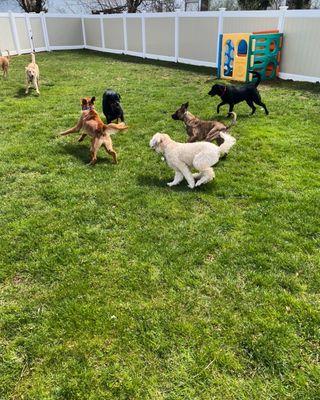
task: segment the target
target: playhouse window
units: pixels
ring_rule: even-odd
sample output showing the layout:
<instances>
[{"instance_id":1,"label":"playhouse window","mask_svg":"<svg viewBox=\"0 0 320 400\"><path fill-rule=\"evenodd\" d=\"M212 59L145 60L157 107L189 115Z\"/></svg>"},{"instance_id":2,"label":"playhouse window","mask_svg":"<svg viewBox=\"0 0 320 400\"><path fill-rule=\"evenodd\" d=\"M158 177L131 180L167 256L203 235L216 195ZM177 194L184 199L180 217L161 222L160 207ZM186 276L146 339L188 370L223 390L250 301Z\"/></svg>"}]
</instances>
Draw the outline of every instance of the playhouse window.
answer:
<instances>
[{"instance_id":1,"label":"playhouse window","mask_svg":"<svg viewBox=\"0 0 320 400\"><path fill-rule=\"evenodd\" d=\"M247 42L243 39L239 42L238 47L238 56L245 56L247 55L248 49Z\"/></svg>"},{"instance_id":2,"label":"playhouse window","mask_svg":"<svg viewBox=\"0 0 320 400\"><path fill-rule=\"evenodd\" d=\"M274 40L270 42L269 49L270 52L274 52L276 48L276 43Z\"/></svg>"}]
</instances>

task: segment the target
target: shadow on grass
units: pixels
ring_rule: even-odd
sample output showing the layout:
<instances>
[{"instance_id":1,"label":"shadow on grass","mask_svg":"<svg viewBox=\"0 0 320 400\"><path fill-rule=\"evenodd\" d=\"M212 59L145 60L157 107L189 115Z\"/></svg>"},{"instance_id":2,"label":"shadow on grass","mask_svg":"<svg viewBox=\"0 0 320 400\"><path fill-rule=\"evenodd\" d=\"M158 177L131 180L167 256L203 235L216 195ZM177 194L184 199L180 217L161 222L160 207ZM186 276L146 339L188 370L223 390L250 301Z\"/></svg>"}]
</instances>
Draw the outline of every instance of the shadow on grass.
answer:
<instances>
[{"instance_id":1,"label":"shadow on grass","mask_svg":"<svg viewBox=\"0 0 320 400\"><path fill-rule=\"evenodd\" d=\"M29 95L25 94L25 89L26 88L22 87L20 88L19 88L15 96L13 97L18 98L23 98Z\"/></svg>"},{"instance_id":2,"label":"shadow on grass","mask_svg":"<svg viewBox=\"0 0 320 400\"><path fill-rule=\"evenodd\" d=\"M66 153L81 161L84 164L89 166L90 158L90 145L88 145L88 146L76 143L67 143L69 144L60 145L60 152L65 154ZM100 164L106 163L109 164L114 165L111 158L110 157L102 148L100 153L100 150L99 152L97 162L95 165Z\"/></svg>"},{"instance_id":3,"label":"shadow on grass","mask_svg":"<svg viewBox=\"0 0 320 400\"><path fill-rule=\"evenodd\" d=\"M22 88L19 88L14 97L17 98L25 98L29 97L40 98L40 95L38 95L33 87L30 87L29 92L27 95L25 92L25 87L20 87ZM40 90L41 92L41 87Z\"/></svg>"},{"instance_id":4,"label":"shadow on grass","mask_svg":"<svg viewBox=\"0 0 320 400\"><path fill-rule=\"evenodd\" d=\"M69 143L64 145L60 144L60 147L61 153L66 153L81 161L85 164L88 164L90 160L89 149L89 147L87 146L76 143Z\"/></svg>"},{"instance_id":5,"label":"shadow on grass","mask_svg":"<svg viewBox=\"0 0 320 400\"><path fill-rule=\"evenodd\" d=\"M187 185L187 183L184 179L179 185L171 187L167 186L167 182L171 181L172 179L167 180L163 179L160 179L156 176L144 175L140 175L137 179L139 185L143 186L152 187L156 187L177 192L184 192L189 193L198 192L213 193L214 189L214 182L191 189Z\"/></svg>"}]
</instances>

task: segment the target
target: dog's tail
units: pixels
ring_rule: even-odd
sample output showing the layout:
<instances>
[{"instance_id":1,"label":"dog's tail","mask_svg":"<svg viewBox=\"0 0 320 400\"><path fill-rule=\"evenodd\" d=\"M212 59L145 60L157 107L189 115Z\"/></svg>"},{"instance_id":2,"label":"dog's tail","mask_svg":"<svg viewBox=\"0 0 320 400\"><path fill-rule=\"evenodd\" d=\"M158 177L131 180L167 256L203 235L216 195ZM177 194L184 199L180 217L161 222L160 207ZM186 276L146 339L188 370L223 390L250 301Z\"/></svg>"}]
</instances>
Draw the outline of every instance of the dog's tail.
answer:
<instances>
[{"instance_id":1,"label":"dog's tail","mask_svg":"<svg viewBox=\"0 0 320 400\"><path fill-rule=\"evenodd\" d=\"M255 83L254 82L255 87L258 87L259 83L260 85L261 79L261 74L259 72L255 71L250 71L254 77L257 77L257 79Z\"/></svg>"},{"instance_id":2,"label":"dog's tail","mask_svg":"<svg viewBox=\"0 0 320 400\"><path fill-rule=\"evenodd\" d=\"M222 144L219 146L220 152L220 158L228 154L229 151L233 146L236 142L236 139L232 136L229 134L222 131L220 133L220 137L224 140Z\"/></svg>"},{"instance_id":3,"label":"dog's tail","mask_svg":"<svg viewBox=\"0 0 320 400\"><path fill-rule=\"evenodd\" d=\"M108 133L109 134L114 134L118 132L119 130L123 130L128 129L128 126L123 122L117 124L115 123L109 123L109 124L104 126L104 131Z\"/></svg>"},{"instance_id":4,"label":"dog's tail","mask_svg":"<svg viewBox=\"0 0 320 400\"><path fill-rule=\"evenodd\" d=\"M35 64L36 62L35 58L35 54L33 51L31 54L31 62Z\"/></svg>"},{"instance_id":5,"label":"dog's tail","mask_svg":"<svg viewBox=\"0 0 320 400\"><path fill-rule=\"evenodd\" d=\"M231 112L227 115L230 116L234 117L233 118L229 126L227 126L226 131L228 131L232 126L236 124L237 118L237 114L235 112Z\"/></svg>"}]
</instances>

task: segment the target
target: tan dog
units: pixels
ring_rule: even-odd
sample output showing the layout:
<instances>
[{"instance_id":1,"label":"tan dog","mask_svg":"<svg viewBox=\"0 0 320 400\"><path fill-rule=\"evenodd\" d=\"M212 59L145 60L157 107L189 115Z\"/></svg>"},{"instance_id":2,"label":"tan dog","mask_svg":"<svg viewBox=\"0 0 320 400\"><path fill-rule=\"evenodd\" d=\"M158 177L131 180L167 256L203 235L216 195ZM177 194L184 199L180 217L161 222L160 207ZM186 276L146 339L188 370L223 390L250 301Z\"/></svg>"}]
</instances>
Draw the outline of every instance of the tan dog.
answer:
<instances>
[{"instance_id":1,"label":"tan dog","mask_svg":"<svg viewBox=\"0 0 320 400\"><path fill-rule=\"evenodd\" d=\"M218 146L224 141L219 134L219 132L227 132L236 122L236 115L234 112L230 113L233 117L231 124L227 126L220 122L215 120L209 121L202 120L188 111L189 102L181 105L181 107L171 116L175 120L180 120L184 122L187 130L188 138L187 142L191 143L198 141L211 141L217 139Z\"/></svg>"},{"instance_id":2,"label":"tan dog","mask_svg":"<svg viewBox=\"0 0 320 400\"><path fill-rule=\"evenodd\" d=\"M8 54L8 56L0 56L0 65L3 71L3 77L6 78L8 77L8 73L10 60L10 55L9 50L6 50Z\"/></svg>"},{"instance_id":3,"label":"tan dog","mask_svg":"<svg viewBox=\"0 0 320 400\"><path fill-rule=\"evenodd\" d=\"M77 125L60 134L62 136L77 132L78 132L82 129L85 131L81 135L78 140L80 142L88 135L92 138L90 152L91 156L90 165L94 165L97 161L97 154L100 147L103 146L108 154L112 156L114 163L117 163L117 155L113 148L110 135L120 130L123 130L128 128L123 122L118 124L111 123L107 125L103 123L103 122L94 108L95 97L91 98L83 98L81 101L82 113Z\"/></svg>"},{"instance_id":4,"label":"tan dog","mask_svg":"<svg viewBox=\"0 0 320 400\"><path fill-rule=\"evenodd\" d=\"M25 68L26 70L26 89L25 94L28 94L30 86L33 85L38 95L39 93L40 95L39 86L39 80L40 76L39 72L39 68L35 60L35 54L31 52L31 63Z\"/></svg>"}]
</instances>

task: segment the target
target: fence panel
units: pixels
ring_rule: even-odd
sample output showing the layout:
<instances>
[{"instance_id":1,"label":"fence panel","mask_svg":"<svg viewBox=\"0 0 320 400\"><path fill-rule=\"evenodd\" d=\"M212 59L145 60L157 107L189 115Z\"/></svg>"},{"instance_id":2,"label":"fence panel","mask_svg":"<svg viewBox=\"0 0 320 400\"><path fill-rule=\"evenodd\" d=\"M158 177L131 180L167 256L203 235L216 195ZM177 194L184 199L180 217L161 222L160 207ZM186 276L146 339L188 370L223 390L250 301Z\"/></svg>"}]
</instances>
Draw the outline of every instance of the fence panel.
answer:
<instances>
[{"instance_id":1,"label":"fence panel","mask_svg":"<svg viewBox=\"0 0 320 400\"><path fill-rule=\"evenodd\" d=\"M128 49L127 54L135 55L138 56L142 56L143 54L142 35L142 18L141 16L137 17L131 17L131 15L127 17L127 45Z\"/></svg>"},{"instance_id":2,"label":"fence panel","mask_svg":"<svg viewBox=\"0 0 320 400\"><path fill-rule=\"evenodd\" d=\"M32 18L30 18L30 23L32 31L33 41L36 51L42 51L46 50L46 48L44 34L42 27L41 17L35 16L32 15Z\"/></svg>"},{"instance_id":3,"label":"fence panel","mask_svg":"<svg viewBox=\"0 0 320 400\"><path fill-rule=\"evenodd\" d=\"M124 52L124 34L123 19L122 17L112 18L108 17L104 17L103 22L103 31L105 43L105 48L111 51L114 50L120 52Z\"/></svg>"},{"instance_id":4,"label":"fence panel","mask_svg":"<svg viewBox=\"0 0 320 400\"><path fill-rule=\"evenodd\" d=\"M84 19L84 23L86 39L86 43L88 48L97 49L101 49L102 47L101 33L100 18L99 16L93 16L91 17L85 17Z\"/></svg>"},{"instance_id":5,"label":"fence panel","mask_svg":"<svg viewBox=\"0 0 320 400\"><path fill-rule=\"evenodd\" d=\"M30 40L29 39L28 32L26 24L26 21L24 17L19 15L20 16L15 16L14 19L16 26L17 33L21 52L24 53L31 52Z\"/></svg>"},{"instance_id":6,"label":"fence panel","mask_svg":"<svg viewBox=\"0 0 320 400\"><path fill-rule=\"evenodd\" d=\"M197 65L216 66L217 39L218 37L218 15L215 17L183 17L179 17L179 36L178 61L180 62Z\"/></svg>"},{"instance_id":7,"label":"fence panel","mask_svg":"<svg viewBox=\"0 0 320 400\"><path fill-rule=\"evenodd\" d=\"M46 22L49 42L51 50L66 49L75 49L84 47L83 41L82 30L82 23L80 17L68 17L54 16L47 14L46 17Z\"/></svg>"},{"instance_id":8,"label":"fence panel","mask_svg":"<svg viewBox=\"0 0 320 400\"><path fill-rule=\"evenodd\" d=\"M311 14L305 13L306 16L298 17L299 14L294 12L292 14L289 10L285 20L284 31L284 44L281 63L281 78L289 78L297 80L320 81L320 53L319 49L320 37L320 12L311 17Z\"/></svg>"},{"instance_id":9,"label":"fence panel","mask_svg":"<svg viewBox=\"0 0 320 400\"><path fill-rule=\"evenodd\" d=\"M7 49L11 52L15 53L16 51L16 47L14 41L9 15L7 14L0 14L0 51L3 51Z\"/></svg>"},{"instance_id":10,"label":"fence panel","mask_svg":"<svg viewBox=\"0 0 320 400\"><path fill-rule=\"evenodd\" d=\"M239 12L225 11L223 17L223 33L249 33L257 31L275 30L278 29L280 13L279 11L245 11Z\"/></svg>"},{"instance_id":11,"label":"fence panel","mask_svg":"<svg viewBox=\"0 0 320 400\"><path fill-rule=\"evenodd\" d=\"M168 17L149 17L148 18L146 14L145 21L146 49L146 58L156 58L170 61L174 61L175 51L175 20L174 16Z\"/></svg>"}]
</instances>

